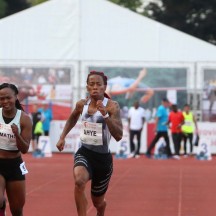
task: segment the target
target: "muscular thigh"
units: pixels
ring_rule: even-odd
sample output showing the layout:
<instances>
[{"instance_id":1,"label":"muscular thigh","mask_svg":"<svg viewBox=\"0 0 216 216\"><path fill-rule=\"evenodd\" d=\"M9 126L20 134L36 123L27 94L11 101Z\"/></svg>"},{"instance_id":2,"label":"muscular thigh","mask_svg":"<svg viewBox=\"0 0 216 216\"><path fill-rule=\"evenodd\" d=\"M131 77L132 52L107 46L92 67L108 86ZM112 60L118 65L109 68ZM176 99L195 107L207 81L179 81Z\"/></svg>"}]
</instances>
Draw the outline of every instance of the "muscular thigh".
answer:
<instances>
[{"instance_id":1,"label":"muscular thigh","mask_svg":"<svg viewBox=\"0 0 216 216\"><path fill-rule=\"evenodd\" d=\"M5 181L4 177L0 174L0 199L1 199L3 199L3 197L5 189ZM1 204L1 200L0 201Z\"/></svg>"},{"instance_id":2,"label":"muscular thigh","mask_svg":"<svg viewBox=\"0 0 216 216\"><path fill-rule=\"evenodd\" d=\"M74 177L75 181L83 181L81 182L86 183L90 178L90 176L88 170L87 171L86 167L82 166L76 166L75 168L74 166L74 170L73 174L74 172Z\"/></svg>"}]
</instances>

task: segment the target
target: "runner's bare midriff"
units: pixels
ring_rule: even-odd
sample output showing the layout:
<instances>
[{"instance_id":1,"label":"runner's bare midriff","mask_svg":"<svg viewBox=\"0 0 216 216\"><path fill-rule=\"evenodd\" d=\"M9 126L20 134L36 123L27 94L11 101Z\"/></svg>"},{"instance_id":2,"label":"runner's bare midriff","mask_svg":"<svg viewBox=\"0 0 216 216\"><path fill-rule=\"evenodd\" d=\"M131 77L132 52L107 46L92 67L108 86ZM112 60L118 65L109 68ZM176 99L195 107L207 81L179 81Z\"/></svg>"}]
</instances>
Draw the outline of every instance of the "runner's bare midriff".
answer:
<instances>
[{"instance_id":1,"label":"runner's bare midriff","mask_svg":"<svg viewBox=\"0 0 216 216\"><path fill-rule=\"evenodd\" d=\"M16 158L20 156L22 154L19 152L15 152L17 151L11 152L13 151L8 151L0 149L0 158Z\"/></svg>"}]
</instances>

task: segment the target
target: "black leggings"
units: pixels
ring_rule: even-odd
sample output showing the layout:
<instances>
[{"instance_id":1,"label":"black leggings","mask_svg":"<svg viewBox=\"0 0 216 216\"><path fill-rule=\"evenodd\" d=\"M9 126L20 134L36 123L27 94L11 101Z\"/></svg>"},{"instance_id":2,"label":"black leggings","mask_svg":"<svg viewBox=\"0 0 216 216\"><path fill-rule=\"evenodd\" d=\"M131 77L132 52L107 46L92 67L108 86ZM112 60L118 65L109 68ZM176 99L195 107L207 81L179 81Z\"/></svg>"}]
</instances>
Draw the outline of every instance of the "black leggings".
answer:
<instances>
[{"instance_id":1,"label":"black leggings","mask_svg":"<svg viewBox=\"0 0 216 216\"><path fill-rule=\"evenodd\" d=\"M193 133L183 133L184 148L184 153L186 156L187 152L187 141L189 138L190 148L190 152L192 155L193 151Z\"/></svg>"},{"instance_id":2,"label":"black leggings","mask_svg":"<svg viewBox=\"0 0 216 216\"><path fill-rule=\"evenodd\" d=\"M163 137L166 143L166 148L167 156L171 156L172 155L170 147L169 137L168 136L168 132L164 132L166 131L162 132L157 132L157 133L150 145L146 153L148 155L150 155L152 150L153 149L160 138Z\"/></svg>"},{"instance_id":3,"label":"black leggings","mask_svg":"<svg viewBox=\"0 0 216 216\"><path fill-rule=\"evenodd\" d=\"M174 146L175 151L175 155L179 155L180 153L180 148L181 144L182 134L180 133L172 133L172 138Z\"/></svg>"},{"instance_id":4,"label":"black leggings","mask_svg":"<svg viewBox=\"0 0 216 216\"><path fill-rule=\"evenodd\" d=\"M131 152L133 152L136 154L134 155L138 155L140 154L140 150L141 136L141 130L130 130L130 148ZM135 152L135 147L134 140L133 142L135 135L137 139L137 148L135 153L134 150Z\"/></svg>"}]
</instances>

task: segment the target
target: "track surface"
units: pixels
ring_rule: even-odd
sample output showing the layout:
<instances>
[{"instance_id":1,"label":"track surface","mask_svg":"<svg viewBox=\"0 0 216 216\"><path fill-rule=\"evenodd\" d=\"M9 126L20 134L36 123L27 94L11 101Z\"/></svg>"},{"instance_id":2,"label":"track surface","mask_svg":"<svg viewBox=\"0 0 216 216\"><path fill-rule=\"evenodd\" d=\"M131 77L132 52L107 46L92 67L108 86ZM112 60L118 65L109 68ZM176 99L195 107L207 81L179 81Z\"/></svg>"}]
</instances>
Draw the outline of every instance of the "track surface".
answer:
<instances>
[{"instance_id":1,"label":"track surface","mask_svg":"<svg viewBox=\"0 0 216 216\"><path fill-rule=\"evenodd\" d=\"M181 160L158 160L148 159L142 156L138 159L116 159L114 155L114 173L106 196L108 204L105 216L216 216L216 158L210 161L199 161L194 158L181 158ZM61 153L55 154L50 158L35 159L30 153L23 156L29 171L26 182L27 193L24 211L24 216L73 216L77 215L73 194L73 189L74 185L72 172L73 166L73 155ZM88 216L95 216L96 212L90 200L90 185L89 183L87 188L88 208ZM7 203L7 216L11 216Z\"/></svg>"}]
</instances>

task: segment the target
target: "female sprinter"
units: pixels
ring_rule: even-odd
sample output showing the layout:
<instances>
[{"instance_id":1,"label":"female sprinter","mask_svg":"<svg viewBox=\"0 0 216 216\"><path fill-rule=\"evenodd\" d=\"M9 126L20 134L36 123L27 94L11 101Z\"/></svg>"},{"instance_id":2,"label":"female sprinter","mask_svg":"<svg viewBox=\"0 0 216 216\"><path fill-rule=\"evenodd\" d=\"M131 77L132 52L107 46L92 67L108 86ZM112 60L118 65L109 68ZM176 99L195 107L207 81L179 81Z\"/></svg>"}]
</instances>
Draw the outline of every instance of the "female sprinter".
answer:
<instances>
[{"instance_id":1,"label":"female sprinter","mask_svg":"<svg viewBox=\"0 0 216 216\"><path fill-rule=\"evenodd\" d=\"M23 216L23 207L25 203L25 174L28 172L23 161L21 157L21 153L25 154L28 151L32 133L32 123L30 117L24 112L20 103L17 98L18 94L18 90L16 86L12 84L6 83L0 84L0 152L0 216L5 216L5 198L4 194L6 189L7 196L9 203L12 216Z\"/></svg>"},{"instance_id":2,"label":"female sprinter","mask_svg":"<svg viewBox=\"0 0 216 216\"><path fill-rule=\"evenodd\" d=\"M91 196L93 204L97 211L97 216L104 216L106 205L105 196L113 170L113 165L112 156L109 149L109 142L112 135L116 141L122 140L123 130L120 114L120 108L118 103L108 98L105 92L107 84L107 78L102 71L100 72L93 71L88 74L87 81L87 90L89 94L89 98L86 100L81 100L77 102L75 108L67 121L59 140L56 146L61 152L64 148L65 142L65 137L77 122L81 115L81 128L80 139L81 145L80 149L76 152L74 160L74 173L75 186L74 193L78 216L86 216L87 212L87 200L85 194L85 188L88 181L91 180Z\"/></svg>"}]
</instances>

